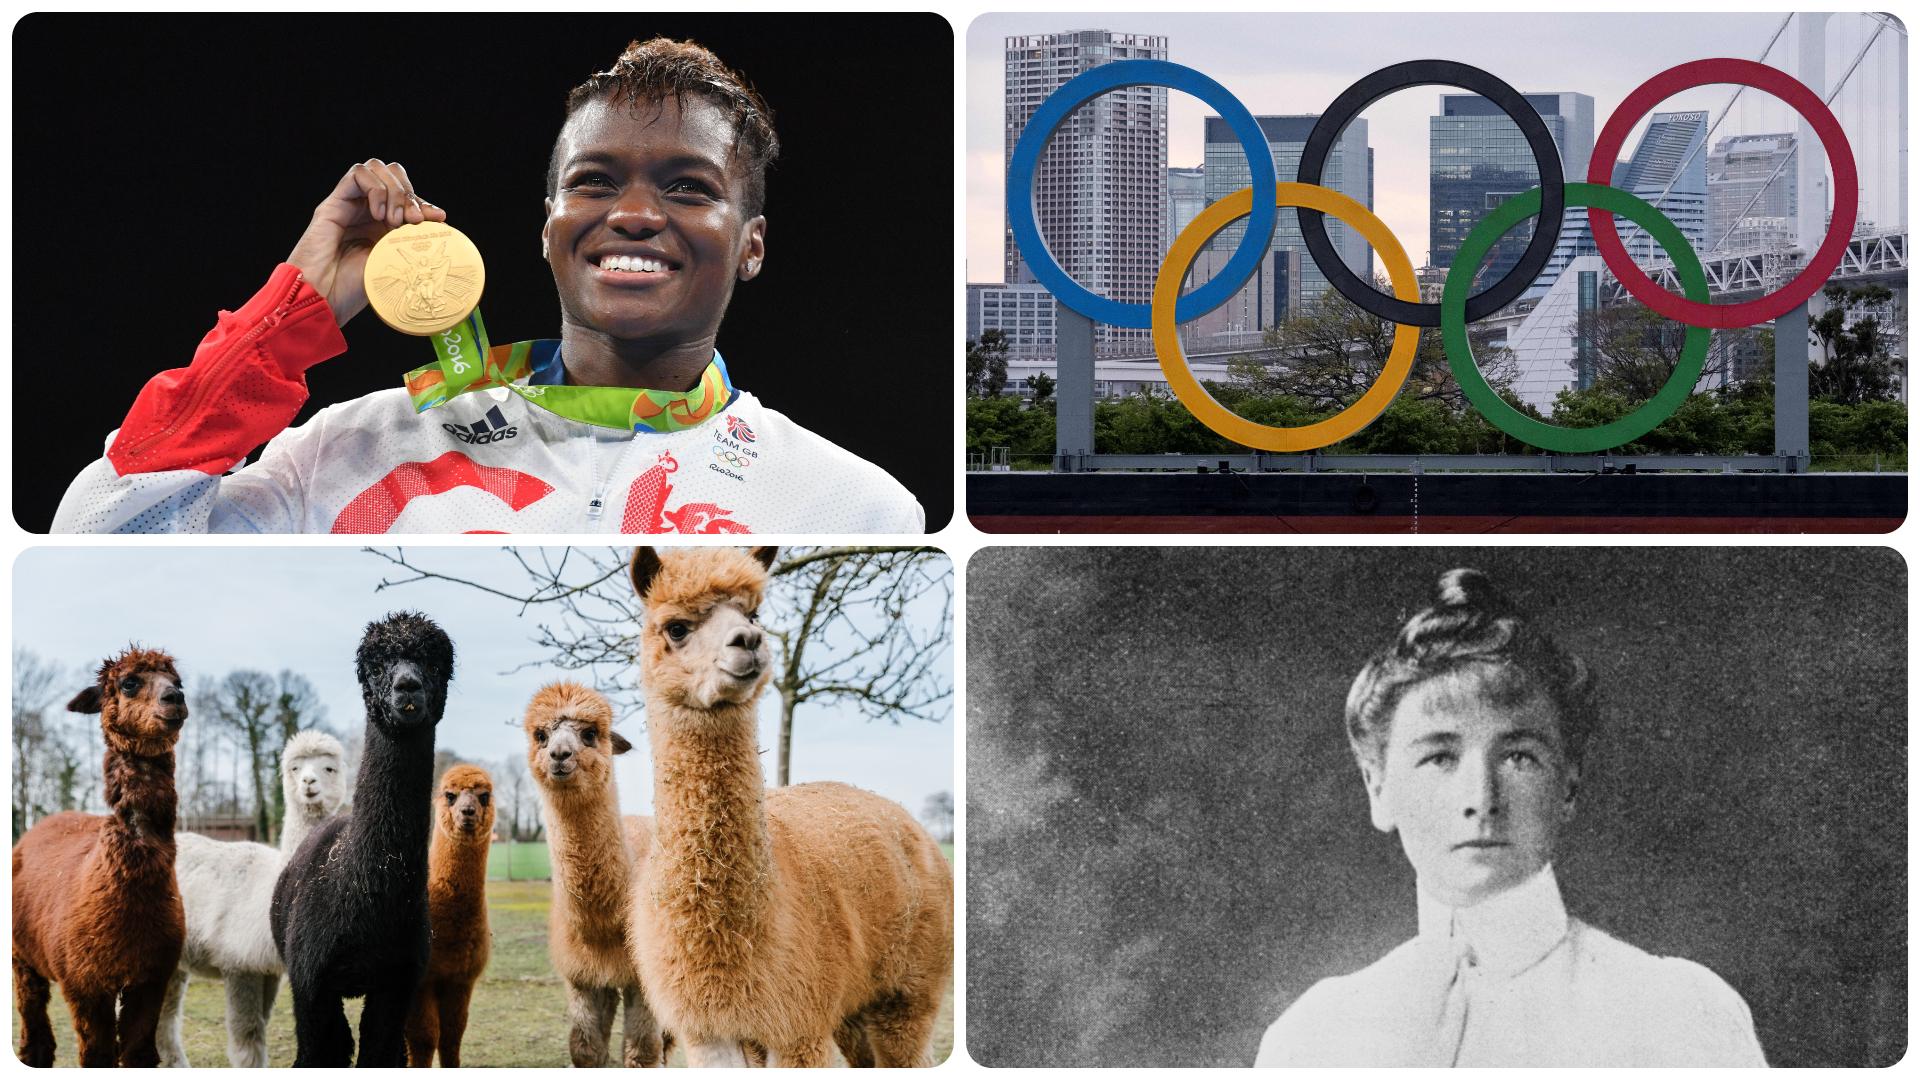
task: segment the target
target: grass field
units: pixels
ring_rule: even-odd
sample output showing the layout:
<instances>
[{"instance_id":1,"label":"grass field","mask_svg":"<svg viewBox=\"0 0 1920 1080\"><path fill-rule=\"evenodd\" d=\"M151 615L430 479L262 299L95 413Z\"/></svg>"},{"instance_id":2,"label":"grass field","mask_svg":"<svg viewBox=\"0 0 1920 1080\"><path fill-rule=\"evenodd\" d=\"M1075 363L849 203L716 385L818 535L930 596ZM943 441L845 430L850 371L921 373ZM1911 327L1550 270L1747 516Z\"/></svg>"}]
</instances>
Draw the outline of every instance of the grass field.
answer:
<instances>
[{"instance_id":1,"label":"grass field","mask_svg":"<svg viewBox=\"0 0 1920 1080\"><path fill-rule=\"evenodd\" d=\"M488 970L476 989L462 1052L463 1066L567 1067L565 988L548 966L546 945L550 884L544 881L493 881L487 886L494 948ZM186 1001L185 1038L189 1061L196 1067L226 1067L223 992L219 981L195 978L189 985ZM291 997L283 982L269 1030L269 1065L290 1066L294 1056ZM51 1009L60 1066L77 1065L73 1030L57 987ZM953 991L950 983L936 1028L934 1050L936 1063L947 1060L953 1044ZM348 1001L347 1015L357 1030L360 1001ZM18 1011L13 1012L12 1045L18 1048ZM685 1065L678 1049L669 1064ZM514 868L517 876L522 852L516 851Z\"/></svg>"},{"instance_id":2,"label":"grass field","mask_svg":"<svg viewBox=\"0 0 1920 1080\"><path fill-rule=\"evenodd\" d=\"M491 844L488 865L488 879L493 880L512 880L521 881L550 879L551 875L548 846L543 842L515 842Z\"/></svg>"}]
</instances>

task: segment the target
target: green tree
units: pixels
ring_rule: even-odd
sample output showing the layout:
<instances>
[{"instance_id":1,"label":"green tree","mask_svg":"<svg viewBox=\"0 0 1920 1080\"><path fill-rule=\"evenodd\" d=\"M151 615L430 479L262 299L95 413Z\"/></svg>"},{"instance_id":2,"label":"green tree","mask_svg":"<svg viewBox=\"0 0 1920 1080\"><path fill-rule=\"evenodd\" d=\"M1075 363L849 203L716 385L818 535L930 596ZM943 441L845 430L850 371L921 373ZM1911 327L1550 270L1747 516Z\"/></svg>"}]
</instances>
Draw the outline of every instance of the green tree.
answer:
<instances>
[{"instance_id":1,"label":"green tree","mask_svg":"<svg viewBox=\"0 0 1920 1080\"><path fill-rule=\"evenodd\" d=\"M972 397L996 397L1000 395L1007 382L1007 358L1009 343L1003 331L996 329L986 329L978 340L969 339L966 343L967 363L967 394Z\"/></svg>"},{"instance_id":2,"label":"green tree","mask_svg":"<svg viewBox=\"0 0 1920 1080\"><path fill-rule=\"evenodd\" d=\"M1286 394L1330 411L1346 407L1366 392L1378 379L1392 351L1399 325L1365 312L1336 291L1329 290L1263 336L1264 345L1278 355L1276 360L1264 363L1235 358L1228 363L1234 380L1257 392ZM1438 330L1422 330L1412 369L1398 397L1441 401L1455 411L1466 406L1465 395L1453 377ZM1477 366L1496 391L1507 389L1518 372L1511 351L1493 343L1494 331L1470 326L1469 337ZM1390 287L1381 279L1375 285L1385 291Z\"/></svg>"},{"instance_id":3,"label":"green tree","mask_svg":"<svg viewBox=\"0 0 1920 1080\"><path fill-rule=\"evenodd\" d=\"M1824 361L1809 368L1809 392L1815 398L1847 405L1895 398L1899 384L1899 361L1894 357L1877 312L1891 303L1893 294L1886 286L1875 284L1855 288L1830 283L1824 291L1829 307L1809 324L1810 333L1826 355Z\"/></svg>"},{"instance_id":4,"label":"green tree","mask_svg":"<svg viewBox=\"0 0 1920 1080\"><path fill-rule=\"evenodd\" d=\"M1031 401L1035 405L1039 405L1047 401L1051 396L1057 384L1054 378L1044 373L1038 373L1027 378L1025 383L1032 393Z\"/></svg>"}]
</instances>

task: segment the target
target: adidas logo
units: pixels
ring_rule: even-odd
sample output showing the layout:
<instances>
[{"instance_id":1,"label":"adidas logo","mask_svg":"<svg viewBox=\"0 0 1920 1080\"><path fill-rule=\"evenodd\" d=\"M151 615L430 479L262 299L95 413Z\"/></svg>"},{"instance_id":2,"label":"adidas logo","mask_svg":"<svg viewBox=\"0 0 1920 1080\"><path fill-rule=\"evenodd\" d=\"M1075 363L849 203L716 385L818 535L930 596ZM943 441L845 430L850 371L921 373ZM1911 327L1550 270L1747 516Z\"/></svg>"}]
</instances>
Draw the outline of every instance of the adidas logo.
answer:
<instances>
[{"instance_id":1,"label":"adidas logo","mask_svg":"<svg viewBox=\"0 0 1920 1080\"><path fill-rule=\"evenodd\" d=\"M483 419L465 427L450 423L443 424L443 429L463 443L484 445L513 438L517 435L517 428L508 426L498 405L491 407Z\"/></svg>"}]
</instances>

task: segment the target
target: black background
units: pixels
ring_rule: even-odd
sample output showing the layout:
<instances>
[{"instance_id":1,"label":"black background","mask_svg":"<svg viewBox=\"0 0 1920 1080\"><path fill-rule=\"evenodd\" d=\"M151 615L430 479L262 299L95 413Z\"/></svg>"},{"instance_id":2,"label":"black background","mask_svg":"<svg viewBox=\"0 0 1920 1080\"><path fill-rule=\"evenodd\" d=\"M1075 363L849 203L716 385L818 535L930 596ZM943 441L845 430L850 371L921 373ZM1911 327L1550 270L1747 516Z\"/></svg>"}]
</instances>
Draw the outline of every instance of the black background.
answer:
<instances>
[{"instance_id":1,"label":"black background","mask_svg":"<svg viewBox=\"0 0 1920 1080\"><path fill-rule=\"evenodd\" d=\"M1904 1054L1907 1028L1907 572L1897 553L1875 548L1503 548L1474 550L1382 548L983 549L967 575L967 1049L992 1066L1249 1065L1265 1027L1316 980L1366 967L1417 931L1413 876L1395 837L1374 831L1341 720L1346 692L1360 666L1424 605L1446 568L1475 566L1597 671L1602 707L1574 822L1554 863L1570 913L1636 947L1705 964L1744 996L1771 1065L1890 1065Z\"/></svg>"},{"instance_id":2,"label":"black background","mask_svg":"<svg viewBox=\"0 0 1920 1080\"><path fill-rule=\"evenodd\" d=\"M953 31L938 15L546 16L137 17L40 15L14 25L14 511L23 528L45 532L64 487L101 449L149 376L187 363L220 309L236 309L263 285L349 164L372 157L403 162L421 195L441 205L486 257L488 282L481 306L494 342L557 336L560 316L549 269L538 253L546 161L571 87L612 64L628 41L660 35L698 40L750 80L770 103L784 150L768 177L768 257L761 277L737 288L718 340L736 384L820 435L887 469L920 499L930 532L946 524L954 502ZM300 415L389 386L433 357L423 340L396 334L367 311L344 328L350 351L309 371L310 400Z\"/></svg>"}]
</instances>

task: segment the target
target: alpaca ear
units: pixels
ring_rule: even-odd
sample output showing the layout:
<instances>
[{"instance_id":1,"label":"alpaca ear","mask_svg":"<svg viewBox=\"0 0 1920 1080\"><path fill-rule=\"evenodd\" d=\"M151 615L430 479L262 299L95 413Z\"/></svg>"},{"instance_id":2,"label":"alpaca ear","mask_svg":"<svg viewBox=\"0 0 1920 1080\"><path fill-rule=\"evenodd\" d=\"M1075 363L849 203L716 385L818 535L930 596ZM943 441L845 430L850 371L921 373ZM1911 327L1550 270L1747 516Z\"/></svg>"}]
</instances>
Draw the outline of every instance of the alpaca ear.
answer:
<instances>
[{"instance_id":1,"label":"alpaca ear","mask_svg":"<svg viewBox=\"0 0 1920 1080\"><path fill-rule=\"evenodd\" d=\"M651 584L661 568L661 562L656 551L650 547L636 547L630 565L630 575L637 596L644 602Z\"/></svg>"},{"instance_id":2,"label":"alpaca ear","mask_svg":"<svg viewBox=\"0 0 1920 1080\"><path fill-rule=\"evenodd\" d=\"M632 749L632 744L618 732L611 732L611 742L613 754L617 755L626 753Z\"/></svg>"},{"instance_id":3,"label":"alpaca ear","mask_svg":"<svg viewBox=\"0 0 1920 1080\"><path fill-rule=\"evenodd\" d=\"M778 547L766 546L753 548L750 553L755 560L761 563L763 567L770 570L778 553Z\"/></svg>"},{"instance_id":4,"label":"alpaca ear","mask_svg":"<svg viewBox=\"0 0 1920 1080\"><path fill-rule=\"evenodd\" d=\"M102 695L98 685L88 687L77 694L66 706L69 711L88 714L97 714L102 712Z\"/></svg>"}]
</instances>

